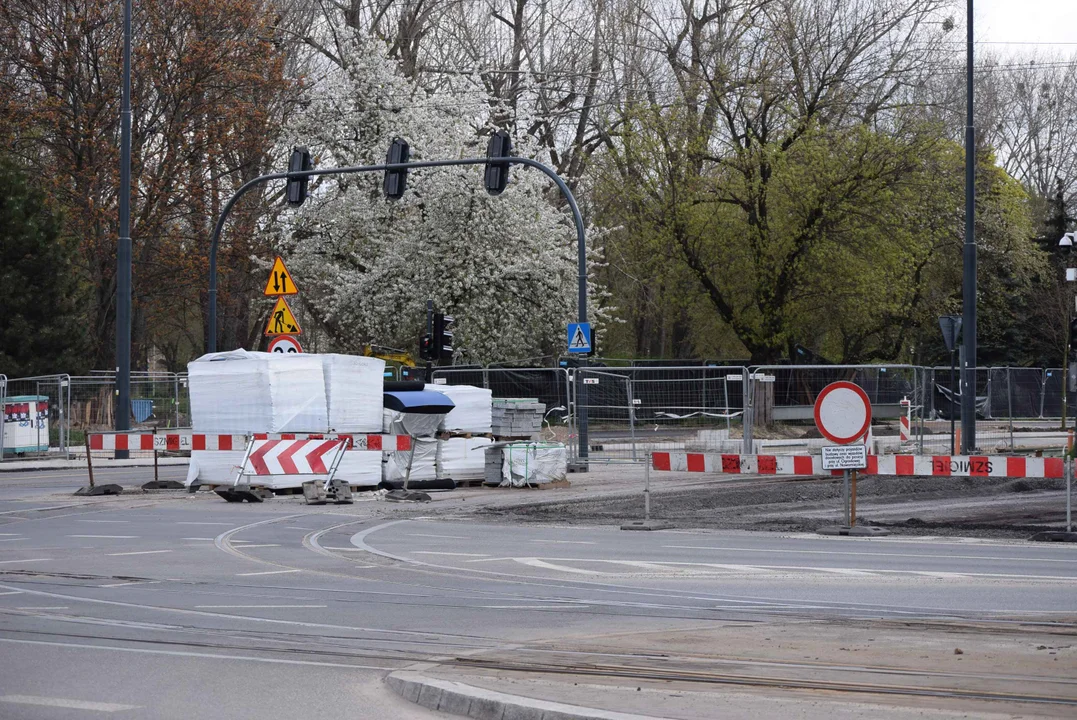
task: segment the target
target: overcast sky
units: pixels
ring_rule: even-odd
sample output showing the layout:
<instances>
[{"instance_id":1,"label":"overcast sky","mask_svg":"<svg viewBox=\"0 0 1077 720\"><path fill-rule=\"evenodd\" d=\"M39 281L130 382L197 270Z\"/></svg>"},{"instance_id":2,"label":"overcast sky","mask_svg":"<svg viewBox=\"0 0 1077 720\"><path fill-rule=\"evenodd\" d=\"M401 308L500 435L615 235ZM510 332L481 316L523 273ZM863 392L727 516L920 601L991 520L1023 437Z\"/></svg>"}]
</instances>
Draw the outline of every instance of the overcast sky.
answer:
<instances>
[{"instance_id":1,"label":"overcast sky","mask_svg":"<svg viewBox=\"0 0 1077 720\"><path fill-rule=\"evenodd\" d=\"M994 43L1053 43L1035 46L1030 44L1024 48L1029 50L1036 48L1048 53L1057 53L1069 56L1077 54L1077 0L974 0L974 39L991 42L992 46L1004 51L1021 49L1021 45L1001 46Z\"/></svg>"}]
</instances>

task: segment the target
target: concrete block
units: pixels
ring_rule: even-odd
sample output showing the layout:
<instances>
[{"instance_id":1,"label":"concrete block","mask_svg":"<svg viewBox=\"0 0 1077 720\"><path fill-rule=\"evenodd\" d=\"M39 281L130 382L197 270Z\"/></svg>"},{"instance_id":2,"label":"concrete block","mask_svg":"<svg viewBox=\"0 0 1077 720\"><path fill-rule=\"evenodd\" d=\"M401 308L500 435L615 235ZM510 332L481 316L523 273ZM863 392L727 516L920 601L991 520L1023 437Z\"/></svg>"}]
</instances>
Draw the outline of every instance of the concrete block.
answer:
<instances>
[{"instance_id":1,"label":"concrete block","mask_svg":"<svg viewBox=\"0 0 1077 720\"><path fill-rule=\"evenodd\" d=\"M500 701L481 697L473 697L470 704L469 717L479 720L504 720L505 704Z\"/></svg>"},{"instance_id":2,"label":"concrete block","mask_svg":"<svg viewBox=\"0 0 1077 720\"><path fill-rule=\"evenodd\" d=\"M506 703L503 716L503 720L542 720L545 712L543 708L528 704L524 704ZM520 698L526 702L535 702L528 699Z\"/></svg>"},{"instance_id":3,"label":"concrete block","mask_svg":"<svg viewBox=\"0 0 1077 720\"><path fill-rule=\"evenodd\" d=\"M460 692L446 689L442 691L441 703L437 709L442 712L466 717L470 716L470 706L472 701L470 697Z\"/></svg>"},{"instance_id":4,"label":"concrete block","mask_svg":"<svg viewBox=\"0 0 1077 720\"><path fill-rule=\"evenodd\" d=\"M429 684L422 684L419 693L417 703L422 706L426 707L433 710L437 710L442 698L443 689Z\"/></svg>"},{"instance_id":5,"label":"concrete block","mask_svg":"<svg viewBox=\"0 0 1077 720\"><path fill-rule=\"evenodd\" d=\"M397 693L410 702L417 703L420 691L422 686L413 680L398 675L394 673L389 675L386 679L386 683Z\"/></svg>"}]
</instances>

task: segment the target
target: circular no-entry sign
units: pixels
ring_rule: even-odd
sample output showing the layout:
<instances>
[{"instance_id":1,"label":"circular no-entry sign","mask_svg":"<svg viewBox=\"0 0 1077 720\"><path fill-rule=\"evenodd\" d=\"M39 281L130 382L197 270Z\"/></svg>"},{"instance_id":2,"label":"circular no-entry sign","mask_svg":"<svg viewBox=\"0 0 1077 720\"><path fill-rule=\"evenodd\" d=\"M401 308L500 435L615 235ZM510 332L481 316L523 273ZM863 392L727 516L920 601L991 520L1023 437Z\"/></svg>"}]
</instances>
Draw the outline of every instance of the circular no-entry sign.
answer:
<instances>
[{"instance_id":1,"label":"circular no-entry sign","mask_svg":"<svg viewBox=\"0 0 1077 720\"><path fill-rule=\"evenodd\" d=\"M272 340L268 346L268 352L275 353L289 353L294 354L303 352L302 348L297 338L289 335L279 335Z\"/></svg>"},{"instance_id":2,"label":"circular no-entry sign","mask_svg":"<svg viewBox=\"0 0 1077 720\"><path fill-rule=\"evenodd\" d=\"M814 418L819 431L830 441L840 444L852 443L863 436L869 429L871 418L871 406L868 396L860 387L851 382L839 381L826 386L819 394L814 405Z\"/></svg>"}]
</instances>

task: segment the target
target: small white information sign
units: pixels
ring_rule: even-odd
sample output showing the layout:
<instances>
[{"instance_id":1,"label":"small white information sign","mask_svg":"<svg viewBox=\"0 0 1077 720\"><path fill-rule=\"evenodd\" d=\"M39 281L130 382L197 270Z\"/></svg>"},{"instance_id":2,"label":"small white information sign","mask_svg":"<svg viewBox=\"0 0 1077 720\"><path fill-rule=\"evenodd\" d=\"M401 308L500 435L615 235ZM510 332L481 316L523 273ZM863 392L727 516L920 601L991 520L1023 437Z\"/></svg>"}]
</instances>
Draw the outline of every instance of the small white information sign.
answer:
<instances>
[{"instance_id":1,"label":"small white information sign","mask_svg":"<svg viewBox=\"0 0 1077 720\"><path fill-rule=\"evenodd\" d=\"M866 445L855 443L850 445L832 446L823 446L822 451L822 464L824 470L843 470L862 469L867 467L867 449Z\"/></svg>"}]
</instances>

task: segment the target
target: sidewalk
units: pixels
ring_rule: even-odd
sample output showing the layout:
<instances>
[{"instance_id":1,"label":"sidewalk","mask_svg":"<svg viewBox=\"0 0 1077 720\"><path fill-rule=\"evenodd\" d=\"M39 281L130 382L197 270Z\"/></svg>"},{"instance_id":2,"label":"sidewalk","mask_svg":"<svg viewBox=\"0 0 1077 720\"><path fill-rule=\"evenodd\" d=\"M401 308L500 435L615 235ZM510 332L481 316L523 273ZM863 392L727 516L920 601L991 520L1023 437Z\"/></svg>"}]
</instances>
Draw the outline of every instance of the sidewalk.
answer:
<instances>
[{"instance_id":1,"label":"sidewalk","mask_svg":"<svg viewBox=\"0 0 1077 720\"><path fill-rule=\"evenodd\" d=\"M641 720L648 718L691 720L782 718L786 720L852 720L869 716L905 720L927 716L997 720L1014 716L1071 717L1072 706L1016 702L1005 695L1077 698L1071 675L1077 653L1069 639L1047 632L1014 633L1010 626L982 624L879 622L838 623L779 619L756 624L732 623L689 631L640 633L536 644L543 652L507 651L463 657L456 665L421 664L390 674L386 682L396 693L423 706L464 717L509 720ZM920 691L950 693L957 696L917 695ZM878 688L894 688L896 693L871 692Z\"/></svg>"}]
</instances>

